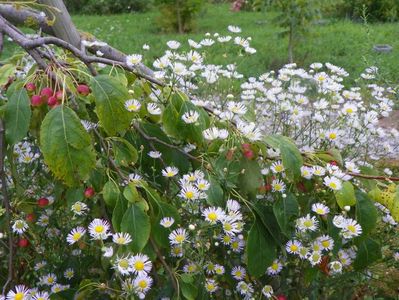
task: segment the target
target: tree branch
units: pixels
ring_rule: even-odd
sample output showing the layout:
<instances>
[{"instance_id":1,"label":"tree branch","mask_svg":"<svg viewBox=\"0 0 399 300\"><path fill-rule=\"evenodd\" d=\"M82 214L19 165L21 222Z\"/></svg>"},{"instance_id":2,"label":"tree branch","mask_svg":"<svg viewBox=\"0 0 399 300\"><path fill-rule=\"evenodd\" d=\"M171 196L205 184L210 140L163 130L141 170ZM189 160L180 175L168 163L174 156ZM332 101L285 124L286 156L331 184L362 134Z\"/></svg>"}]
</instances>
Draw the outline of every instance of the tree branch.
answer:
<instances>
[{"instance_id":1,"label":"tree branch","mask_svg":"<svg viewBox=\"0 0 399 300\"><path fill-rule=\"evenodd\" d=\"M148 141L153 142L155 142L176 150L188 157L190 159L200 162L202 162L202 160L186 152L179 147L168 143L161 140L155 137L147 135L140 127L136 122L133 126L139 133L142 137Z\"/></svg>"},{"instance_id":2,"label":"tree branch","mask_svg":"<svg viewBox=\"0 0 399 300\"><path fill-rule=\"evenodd\" d=\"M6 216L8 227L8 246L9 250L8 263L8 273L7 280L3 287L2 293L4 296L8 285L12 282L14 271L13 259L14 253L13 241L12 237L11 218L11 209L10 200L8 194L6 177L5 168L5 154L6 150L5 135L5 130L4 123L2 119L0 119L0 172L1 190L3 197L3 205L6 211Z\"/></svg>"}]
</instances>

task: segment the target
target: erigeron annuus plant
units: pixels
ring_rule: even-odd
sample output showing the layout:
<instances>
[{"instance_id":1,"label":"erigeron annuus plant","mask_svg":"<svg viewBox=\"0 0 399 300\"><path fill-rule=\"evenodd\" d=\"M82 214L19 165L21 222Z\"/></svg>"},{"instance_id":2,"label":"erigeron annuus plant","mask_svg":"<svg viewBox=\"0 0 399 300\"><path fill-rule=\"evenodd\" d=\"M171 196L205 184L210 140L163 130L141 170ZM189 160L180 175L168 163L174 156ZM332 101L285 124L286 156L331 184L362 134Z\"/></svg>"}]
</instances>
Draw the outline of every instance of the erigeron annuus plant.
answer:
<instances>
[{"instance_id":1,"label":"erigeron annuus plant","mask_svg":"<svg viewBox=\"0 0 399 300\"><path fill-rule=\"evenodd\" d=\"M180 44L174 41L168 43L169 51L153 63L160 71L154 75L167 84L157 85L138 77L131 71L144 58L139 55L128 55L125 68L98 68L100 74L92 77L80 60L59 52L60 60L68 60L69 64L42 71L29 61L24 71L11 79L2 91L3 153L2 201L12 206L1 217L10 242L4 249L11 267L2 268L3 297L9 299L70 299L74 297L110 299L158 298L205 299L275 298L279 293L294 299L310 295L317 282L320 293L326 293L324 281L338 282L350 274L361 280L366 268L381 258L381 246L374 232L382 214L391 235L398 220L399 193L395 185L385 183L396 179L361 174L370 168L370 158L386 155L376 147L383 134L374 121L391 110L393 90L376 86L346 89L340 83L346 72L335 66L314 64L308 72L290 64L277 72L245 80L232 61L225 66L205 64L203 47L216 47L218 43L229 43L243 55L254 54L248 40L239 36L241 29L233 26L228 29L236 36L230 38L213 35L198 43L188 42L195 50L178 53ZM371 68L362 77L370 81L377 69ZM380 214L371 198L379 202ZM241 85L242 92L232 85Z\"/></svg>"}]
</instances>

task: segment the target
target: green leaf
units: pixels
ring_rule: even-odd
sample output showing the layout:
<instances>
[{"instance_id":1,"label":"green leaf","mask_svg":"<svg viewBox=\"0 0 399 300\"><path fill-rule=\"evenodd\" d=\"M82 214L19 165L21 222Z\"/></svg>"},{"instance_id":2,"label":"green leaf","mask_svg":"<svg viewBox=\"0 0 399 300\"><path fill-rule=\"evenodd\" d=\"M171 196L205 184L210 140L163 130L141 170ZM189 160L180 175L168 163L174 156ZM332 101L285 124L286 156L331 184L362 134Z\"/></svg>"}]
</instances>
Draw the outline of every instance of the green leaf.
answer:
<instances>
[{"instance_id":1,"label":"green leaf","mask_svg":"<svg viewBox=\"0 0 399 300\"><path fill-rule=\"evenodd\" d=\"M369 238L368 238L362 242L358 247L356 258L354 262L354 268L357 270L361 270L369 266L373 263L378 260L382 257L381 249L381 245L377 242Z\"/></svg>"},{"instance_id":2,"label":"green leaf","mask_svg":"<svg viewBox=\"0 0 399 300\"><path fill-rule=\"evenodd\" d=\"M162 247L166 248L169 247L169 241L168 236L171 230L160 225L160 220L165 217L171 217L175 220L174 224L178 224L182 221L179 213L177 209L172 205L161 200L158 204L158 208L159 212L157 216L154 220L152 224L152 233L156 243Z\"/></svg>"},{"instance_id":3,"label":"green leaf","mask_svg":"<svg viewBox=\"0 0 399 300\"><path fill-rule=\"evenodd\" d=\"M258 163L254 160L250 160L243 157L240 164L241 170L245 170L243 174L242 171L239 176L239 185L242 191L245 193L253 195L256 193L263 182L263 177L261 173L261 169Z\"/></svg>"},{"instance_id":4,"label":"green leaf","mask_svg":"<svg viewBox=\"0 0 399 300\"><path fill-rule=\"evenodd\" d=\"M141 207L140 205L136 204L131 204L128 208L123 216L121 224L121 231L129 233L132 237L132 242L129 246L133 252L140 252L144 248L147 243L150 236L151 227L150 220L148 216Z\"/></svg>"},{"instance_id":5,"label":"green leaf","mask_svg":"<svg viewBox=\"0 0 399 300\"><path fill-rule=\"evenodd\" d=\"M338 204L341 209L342 209L346 206L354 206L356 203L356 198L354 189L353 185L349 181L345 181L343 184L341 189L335 193L335 196Z\"/></svg>"},{"instance_id":6,"label":"green leaf","mask_svg":"<svg viewBox=\"0 0 399 300\"><path fill-rule=\"evenodd\" d=\"M125 102L130 98L126 87L121 82L114 78L106 75L99 75L91 79L90 86L93 92L95 98L96 108L95 110L101 125L107 133L109 135L114 135L118 132L125 130L128 128L132 119L132 114L127 111L124 106Z\"/></svg>"},{"instance_id":7,"label":"green leaf","mask_svg":"<svg viewBox=\"0 0 399 300\"><path fill-rule=\"evenodd\" d=\"M23 139L26 135L28 131L31 117L30 101L26 91L24 88L20 87L11 94L5 107L4 117L6 132L5 131L6 140L9 145L13 145L17 143Z\"/></svg>"},{"instance_id":8,"label":"green leaf","mask_svg":"<svg viewBox=\"0 0 399 300\"><path fill-rule=\"evenodd\" d=\"M206 129L209 125L209 116L203 109L196 106L190 101L188 99L186 95L179 91L178 91L174 94L173 94L169 103L166 107L163 113L162 117L162 121L166 132L173 137L185 139L192 142L201 143L203 139L202 131ZM196 112L200 115L196 123L190 124L185 123L182 119L182 117L185 113L192 111Z\"/></svg>"},{"instance_id":9,"label":"green leaf","mask_svg":"<svg viewBox=\"0 0 399 300\"><path fill-rule=\"evenodd\" d=\"M138 202L142 199L134 183L129 183L125 188L123 192L123 196L131 203Z\"/></svg>"},{"instance_id":10,"label":"green leaf","mask_svg":"<svg viewBox=\"0 0 399 300\"><path fill-rule=\"evenodd\" d=\"M179 280L179 284L181 291L181 292L185 299L189 300L193 300L197 299L198 291L198 290L197 286L193 283L186 282L183 280Z\"/></svg>"},{"instance_id":11,"label":"green leaf","mask_svg":"<svg viewBox=\"0 0 399 300\"><path fill-rule=\"evenodd\" d=\"M359 240L363 239L375 228L377 220L377 210L372 200L369 199L368 195L363 192L357 189L355 194L357 199L356 208L356 219L362 228L362 235L357 239Z\"/></svg>"},{"instance_id":12,"label":"green leaf","mask_svg":"<svg viewBox=\"0 0 399 300\"><path fill-rule=\"evenodd\" d=\"M114 208L120 196L120 191L118 186L114 181L110 180L104 184L102 192L103 196L103 198L107 206Z\"/></svg>"},{"instance_id":13,"label":"green leaf","mask_svg":"<svg viewBox=\"0 0 399 300\"><path fill-rule=\"evenodd\" d=\"M299 206L295 196L291 193L287 192L285 198L282 197L275 202L273 206L273 211L281 230L286 236L290 238L291 236L293 220L294 217L298 216L299 212Z\"/></svg>"},{"instance_id":14,"label":"green leaf","mask_svg":"<svg viewBox=\"0 0 399 300\"><path fill-rule=\"evenodd\" d=\"M278 135L270 135L265 137L265 142L271 147L280 150L282 160L287 176L292 180L300 178L301 174L300 168L303 164L302 156L300 152L292 140L287 137Z\"/></svg>"},{"instance_id":15,"label":"green leaf","mask_svg":"<svg viewBox=\"0 0 399 300\"><path fill-rule=\"evenodd\" d=\"M128 205L128 203L125 198L121 197L118 197L112 214L112 224L115 231L121 231L121 223L124 215L127 209Z\"/></svg>"},{"instance_id":16,"label":"green leaf","mask_svg":"<svg viewBox=\"0 0 399 300\"><path fill-rule=\"evenodd\" d=\"M250 230L248 235L246 251L247 259L247 263L248 269L251 275L257 277L262 276L265 272L268 266L270 266L276 257L276 247L273 239L269 233L262 224L259 220L255 220L255 222L252 226Z\"/></svg>"},{"instance_id":17,"label":"green leaf","mask_svg":"<svg viewBox=\"0 0 399 300\"><path fill-rule=\"evenodd\" d=\"M256 203L253 207L256 213L256 217L261 221L270 234L274 239L277 244L281 244L283 242L284 238L284 237L281 230L279 226L275 215L274 214L272 206L263 204L264 203L258 202L260 203Z\"/></svg>"},{"instance_id":18,"label":"green leaf","mask_svg":"<svg viewBox=\"0 0 399 300\"><path fill-rule=\"evenodd\" d=\"M13 75L16 70L16 66L12 64L6 64L0 67L0 86L2 86L6 84L8 80L9 77Z\"/></svg>"},{"instance_id":19,"label":"green leaf","mask_svg":"<svg viewBox=\"0 0 399 300\"><path fill-rule=\"evenodd\" d=\"M88 178L90 171L95 167L95 153L92 145L90 136L84 128L76 114L73 110L67 107L61 105L48 112L42 123L40 133L40 138L41 150L43 154L45 163L57 178L63 181L66 185L71 186L77 185Z\"/></svg>"},{"instance_id":20,"label":"green leaf","mask_svg":"<svg viewBox=\"0 0 399 300\"><path fill-rule=\"evenodd\" d=\"M116 164L127 167L131 164L135 164L137 162L138 158L138 153L136 149L126 140L122 138L114 138L112 139L114 155Z\"/></svg>"},{"instance_id":21,"label":"green leaf","mask_svg":"<svg viewBox=\"0 0 399 300\"><path fill-rule=\"evenodd\" d=\"M210 187L206 192L208 196L206 200L209 205L223 207L225 206L224 194L223 190L218 182L215 178L211 177L209 179Z\"/></svg>"}]
</instances>

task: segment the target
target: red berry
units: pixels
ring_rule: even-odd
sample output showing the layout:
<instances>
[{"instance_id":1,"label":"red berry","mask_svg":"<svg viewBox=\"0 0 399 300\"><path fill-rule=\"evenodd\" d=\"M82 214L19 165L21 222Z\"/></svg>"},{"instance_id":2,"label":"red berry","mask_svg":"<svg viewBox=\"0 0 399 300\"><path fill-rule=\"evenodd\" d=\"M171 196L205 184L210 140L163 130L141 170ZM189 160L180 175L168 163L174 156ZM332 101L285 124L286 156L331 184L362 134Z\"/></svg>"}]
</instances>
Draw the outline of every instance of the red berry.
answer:
<instances>
[{"instance_id":1,"label":"red berry","mask_svg":"<svg viewBox=\"0 0 399 300\"><path fill-rule=\"evenodd\" d=\"M241 145L242 149L245 151L251 150L251 145L247 143L245 143Z\"/></svg>"},{"instance_id":2,"label":"red berry","mask_svg":"<svg viewBox=\"0 0 399 300\"><path fill-rule=\"evenodd\" d=\"M337 161L333 160L332 159L329 163L332 165L337 166L338 165Z\"/></svg>"},{"instance_id":3,"label":"red berry","mask_svg":"<svg viewBox=\"0 0 399 300\"><path fill-rule=\"evenodd\" d=\"M86 95L90 94L90 89L87 85L81 84L82 85L78 85L77 88L77 92L82 95L84 96L88 96Z\"/></svg>"},{"instance_id":4,"label":"red berry","mask_svg":"<svg viewBox=\"0 0 399 300\"><path fill-rule=\"evenodd\" d=\"M252 159L254 156L254 154L252 150L245 150L243 154L247 159Z\"/></svg>"},{"instance_id":5,"label":"red berry","mask_svg":"<svg viewBox=\"0 0 399 300\"><path fill-rule=\"evenodd\" d=\"M32 213L30 213L26 215L26 221L29 222L34 222L35 218L35 215Z\"/></svg>"},{"instance_id":6,"label":"red berry","mask_svg":"<svg viewBox=\"0 0 399 300\"><path fill-rule=\"evenodd\" d=\"M43 101L42 103L42 98L38 95L33 95L31 98L31 105L34 106L38 106L42 105Z\"/></svg>"},{"instance_id":7,"label":"red berry","mask_svg":"<svg viewBox=\"0 0 399 300\"><path fill-rule=\"evenodd\" d=\"M42 89L40 93L40 97L41 96L47 100L49 97L53 96L54 93L52 89L48 87L46 87Z\"/></svg>"},{"instance_id":8,"label":"red berry","mask_svg":"<svg viewBox=\"0 0 399 300\"><path fill-rule=\"evenodd\" d=\"M24 248L28 247L29 245L29 241L27 239L23 238L21 238L20 240L19 238L18 245L19 247Z\"/></svg>"},{"instance_id":9,"label":"red berry","mask_svg":"<svg viewBox=\"0 0 399 300\"><path fill-rule=\"evenodd\" d=\"M53 107L57 105L58 104L57 99L55 96L52 96L48 98L47 103L49 107Z\"/></svg>"},{"instance_id":10,"label":"red berry","mask_svg":"<svg viewBox=\"0 0 399 300\"><path fill-rule=\"evenodd\" d=\"M90 198L94 196L95 192L93 188L94 187L89 187L84 191L84 195L86 198Z\"/></svg>"},{"instance_id":11,"label":"red berry","mask_svg":"<svg viewBox=\"0 0 399 300\"><path fill-rule=\"evenodd\" d=\"M55 95L55 96L57 100L62 100L63 96L63 93L65 93L61 90L60 90L56 92Z\"/></svg>"},{"instance_id":12,"label":"red berry","mask_svg":"<svg viewBox=\"0 0 399 300\"><path fill-rule=\"evenodd\" d=\"M44 207L48 205L49 204L49 200L46 198L42 197L43 198L39 198L37 201L38 206L40 207Z\"/></svg>"},{"instance_id":13,"label":"red berry","mask_svg":"<svg viewBox=\"0 0 399 300\"><path fill-rule=\"evenodd\" d=\"M267 184L264 186L264 190L267 191L271 191L272 189L272 188L271 184Z\"/></svg>"},{"instance_id":14,"label":"red berry","mask_svg":"<svg viewBox=\"0 0 399 300\"><path fill-rule=\"evenodd\" d=\"M36 87L34 83L27 83L25 86L26 90L30 92L32 92L36 90Z\"/></svg>"},{"instance_id":15,"label":"red berry","mask_svg":"<svg viewBox=\"0 0 399 300\"><path fill-rule=\"evenodd\" d=\"M281 294L279 295L277 295L276 298L278 300L288 300L288 299L285 295Z\"/></svg>"}]
</instances>

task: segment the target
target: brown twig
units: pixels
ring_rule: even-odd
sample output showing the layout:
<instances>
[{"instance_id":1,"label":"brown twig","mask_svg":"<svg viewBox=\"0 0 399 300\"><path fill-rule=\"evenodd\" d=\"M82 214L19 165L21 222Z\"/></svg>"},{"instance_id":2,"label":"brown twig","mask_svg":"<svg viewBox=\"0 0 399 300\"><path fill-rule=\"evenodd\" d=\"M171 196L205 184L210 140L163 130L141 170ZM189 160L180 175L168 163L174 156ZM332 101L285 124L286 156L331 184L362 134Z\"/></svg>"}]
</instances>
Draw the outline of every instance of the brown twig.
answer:
<instances>
[{"instance_id":1,"label":"brown twig","mask_svg":"<svg viewBox=\"0 0 399 300\"><path fill-rule=\"evenodd\" d=\"M135 123L133 126L139 133L142 137L148 141L155 142L163 145L176 150L188 157L190 159L200 162L202 162L202 160L186 152L179 147L168 143L161 140L155 137L147 135L140 127L139 124Z\"/></svg>"},{"instance_id":2,"label":"brown twig","mask_svg":"<svg viewBox=\"0 0 399 300\"><path fill-rule=\"evenodd\" d=\"M174 274L172 270L169 266L165 260L156 243L152 237L149 238L150 242L158 258L159 259L166 270L172 282L173 287L177 293L179 293L179 289L177 281Z\"/></svg>"},{"instance_id":3,"label":"brown twig","mask_svg":"<svg viewBox=\"0 0 399 300\"><path fill-rule=\"evenodd\" d=\"M2 119L0 119L0 173L1 189L3 197L3 201L2 201L6 211L6 215L8 226L8 246L9 250L8 263L8 273L7 280L3 287L2 294L5 294L7 287L12 281L14 270L13 260L14 252L11 223L11 209L10 200L8 196L7 183L6 179L5 166L5 154L6 150L5 135L5 128L4 123Z\"/></svg>"},{"instance_id":4,"label":"brown twig","mask_svg":"<svg viewBox=\"0 0 399 300\"><path fill-rule=\"evenodd\" d=\"M392 181L399 181L399 177L394 177L380 176L368 175L357 173L349 172L347 174L353 177L356 177L366 179L375 180Z\"/></svg>"}]
</instances>

